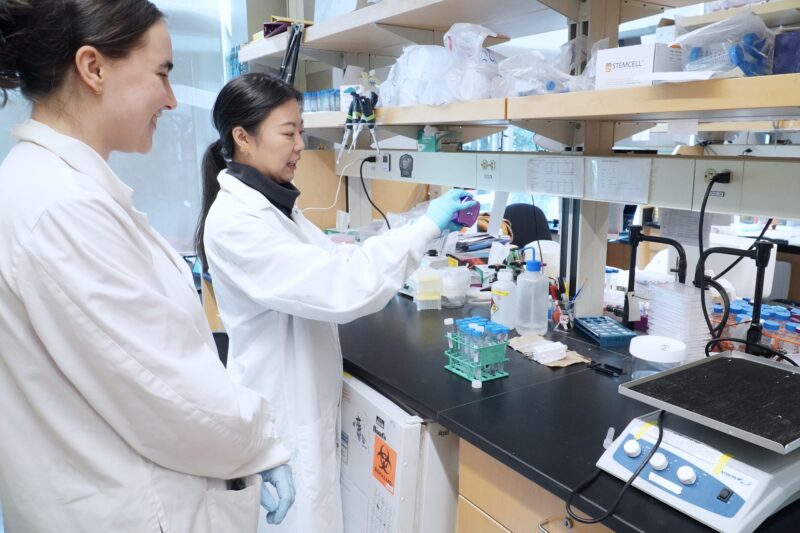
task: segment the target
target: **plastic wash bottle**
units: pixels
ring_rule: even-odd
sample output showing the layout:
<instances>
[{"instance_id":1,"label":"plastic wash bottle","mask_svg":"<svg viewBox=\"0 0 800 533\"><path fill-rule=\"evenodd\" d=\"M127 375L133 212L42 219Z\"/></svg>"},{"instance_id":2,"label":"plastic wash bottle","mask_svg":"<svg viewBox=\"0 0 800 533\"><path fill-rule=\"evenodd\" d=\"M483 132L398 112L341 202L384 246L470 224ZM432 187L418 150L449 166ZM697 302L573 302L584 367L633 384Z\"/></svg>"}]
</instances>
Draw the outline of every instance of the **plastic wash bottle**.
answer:
<instances>
[{"instance_id":1,"label":"plastic wash bottle","mask_svg":"<svg viewBox=\"0 0 800 533\"><path fill-rule=\"evenodd\" d=\"M542 275L541 268L541 261L531 260L526 262L526 270L517 279L517 307L516 328L519 335L532 334L543 334L547 332L548 324L547 314L548 310L548 298L549 280Z\"/></svg>"}]
</instances>

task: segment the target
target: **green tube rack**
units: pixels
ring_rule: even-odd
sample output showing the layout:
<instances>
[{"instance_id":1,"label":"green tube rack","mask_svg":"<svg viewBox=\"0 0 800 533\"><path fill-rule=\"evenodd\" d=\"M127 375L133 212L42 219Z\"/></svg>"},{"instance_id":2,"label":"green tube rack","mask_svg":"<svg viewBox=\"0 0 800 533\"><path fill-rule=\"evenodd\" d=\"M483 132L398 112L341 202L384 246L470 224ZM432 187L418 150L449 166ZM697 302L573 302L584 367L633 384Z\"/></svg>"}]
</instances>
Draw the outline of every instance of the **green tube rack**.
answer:
<instances>
[{"instance_id":1,"label":"green tube rack","mask_svg":"<svg viewBox=\"0 0 800 533\"><path fill-rule=\"evenodd\" d=\"M471 357L463 354L469 344L465 342L447 333L446 336L453 347L445 351L448 362L446 369L470 381L477 380L483 382L509 376L503 365L509 360L505 355L508 342L506 341L478 348L478 362L474 361Z\"/></svg>"}]
</instances>

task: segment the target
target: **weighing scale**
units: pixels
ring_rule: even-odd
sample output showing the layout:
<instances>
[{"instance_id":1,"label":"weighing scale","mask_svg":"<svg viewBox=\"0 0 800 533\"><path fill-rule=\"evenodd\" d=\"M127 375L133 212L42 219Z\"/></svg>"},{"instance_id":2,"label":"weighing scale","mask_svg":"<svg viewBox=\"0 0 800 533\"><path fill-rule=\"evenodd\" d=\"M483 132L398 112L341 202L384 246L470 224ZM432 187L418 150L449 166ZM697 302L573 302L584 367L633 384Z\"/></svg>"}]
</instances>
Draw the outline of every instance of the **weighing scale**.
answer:
<instances>
[{"instance_id":1,"label":"weighing scale","mask_svg":"<svg viewBox=\"0 0 800 533\"><path fill-rule=\"evenodd\" d=\"M670 413L664 417L663 438L658 450L632 485L706 525L719 531L734 533L753 531L768 517L800 497L800 410L800 368L737 352L725 352L692 363L620 385L619 393ZM597 462L599 468L625 481L649 454L658 436L657 411L632 420Z\"/></svg>"}]
</instances>

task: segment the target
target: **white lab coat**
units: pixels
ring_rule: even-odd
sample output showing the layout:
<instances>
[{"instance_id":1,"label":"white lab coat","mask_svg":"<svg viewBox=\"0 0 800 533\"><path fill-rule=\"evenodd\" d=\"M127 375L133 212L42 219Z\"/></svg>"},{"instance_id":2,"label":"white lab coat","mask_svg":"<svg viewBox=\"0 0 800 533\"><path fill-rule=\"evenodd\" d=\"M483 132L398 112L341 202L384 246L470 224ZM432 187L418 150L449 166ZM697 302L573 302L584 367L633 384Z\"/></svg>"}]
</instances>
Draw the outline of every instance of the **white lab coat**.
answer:
<instances>
[{"instance_id":1,"label":"white lab coat","mask_svg":"<svg viewBox=\"0 0 800 533\"><path fill-rule=\"evenodd\" d=\"M222 320L230 336L228 368L235 380L263 394L276 406L278 436L291 450L297 498L284 523L268 532L335 533L343 531L337 444L337 426L342 377L342 360L336 323L345 323L383 308L417 266L429 242L441 233L435 223L424 216L415 223L367 240L362 247L333 243L295 208L289 220L260 193L223 171L218 178L221 189L207 216L204 243Z\"/></svg>"},{"instance_id":2,"label":"white lab coat","mask_svg":"<svg viewBox=\"0 0 800 533\"><path fill-rule=\"evenodd\" d=\"M290 453L276 441L272 406L262 397L230 380L219 360L186 264L131 205L131 193L94 149L31 119L14 129L19 142L0 166L0 461L0 494L7 529L12 532L37 533L67 532L184 533L254 532L264 513L259 511L260 484L253 474L286 462ZM222 480L248 475L249 488L228 492Z\"/></svg>"}]
</instances>

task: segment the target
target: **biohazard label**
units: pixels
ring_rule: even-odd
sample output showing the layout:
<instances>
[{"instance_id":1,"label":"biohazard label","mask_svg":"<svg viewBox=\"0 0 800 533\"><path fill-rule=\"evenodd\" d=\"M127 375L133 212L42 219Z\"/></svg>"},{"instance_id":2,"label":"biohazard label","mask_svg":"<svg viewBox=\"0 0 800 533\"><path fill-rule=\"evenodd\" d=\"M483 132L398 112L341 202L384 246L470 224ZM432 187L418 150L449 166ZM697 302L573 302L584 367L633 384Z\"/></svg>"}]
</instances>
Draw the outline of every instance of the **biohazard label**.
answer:
<instances>
[{"instance_id":1,"label":"biohazard label","mask_svg":"<svg viewBox=\"0 0 800 533\"><path fill-rule=\"evenodd\" d=\"M382 439L376 434L374 438L373 459L373 475L387 490L390 494L394 494L395 486L397 459L396 452Z\"/></svg>"}]
</instances>

